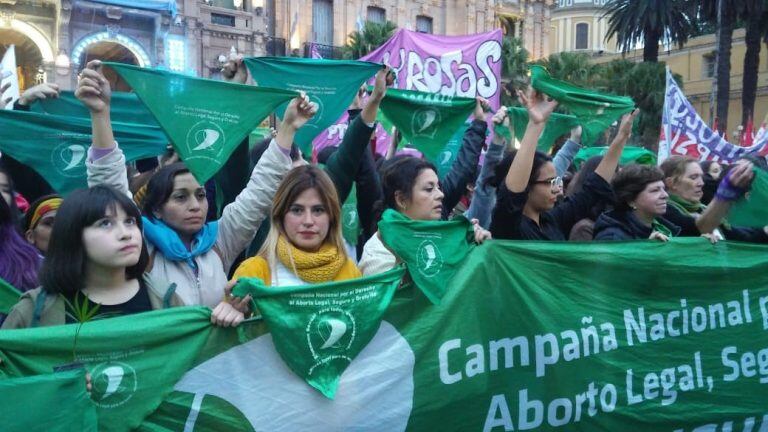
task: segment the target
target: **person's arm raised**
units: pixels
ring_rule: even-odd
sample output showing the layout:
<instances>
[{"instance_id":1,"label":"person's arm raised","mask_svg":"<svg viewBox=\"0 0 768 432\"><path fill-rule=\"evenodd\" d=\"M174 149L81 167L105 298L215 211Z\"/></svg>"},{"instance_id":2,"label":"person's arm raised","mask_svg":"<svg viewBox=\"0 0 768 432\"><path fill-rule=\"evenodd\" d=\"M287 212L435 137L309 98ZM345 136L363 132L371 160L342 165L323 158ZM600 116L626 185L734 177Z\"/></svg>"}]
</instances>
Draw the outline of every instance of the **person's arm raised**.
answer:
<instances>
[{"instance_id":1,"label":"person's arm raised","mask_svg":"<svg viewBox=\"0 0 768 432\"><path fill-rule=\"evenodd\" d=\"M702 235L710 233L721 224L731 207L732 203L742 197L749 186L754 176L753 170L754 166L751 162L745 161L738 161L736 165L721 181L715 196L699 218L696 219L696 225Z\"/></svg>"},{"instance_id":2,"label":"person's arm raised","mask_svg":"<svg viewBox=\"0 0 768 432\"><path fill-rule=\"evenodd\" d=\"M514 193L524 192L527 187L539 138L551 114L557 106L557 102L546 96L531 89L531 93L527 95L520 91L517 92L520 102L527 108L529 119L521 144L506 176L505 183L508 190Z\"/></svg>"},{"instance_id":3,"label":"person's arm raised","mask_svg":"<svg viewBox=\"0 0 768 432\"><path fill-rule=\"evenodd\" d=\"M595 170L595 173L602 177L606 182L610 183L616 171L624 147L631 135L631 131L634 120L640 111L636 108L630 113L623 116L616 136L610 145L606 153L600 163Z\"/></svg>"},{"instance_id":4,"label":"person's arm raised","mask_svg":"<svg viewBox=\"0 0 768 432\"><path fill-rule=\"evenodd\" d=\"M375 122L380 104L386 94L387 87L393 85L394 81L394 76L389 66L385 65L375 74L374 88L361 113L362 120L367 124L371 124Z\"/></svg>"},{"instance_id":5,"label":"person's arm raised","mask_svg":"<svg viewBox=\"0 0 768 432\"><path fill-rule=\"evenodd\" d=\"M89 110L91 114L93 134L93 141L92 145L94 149L108 149L113 148L115 142L111 124L110 113L111 91L110 84L101 72L102 63L98 60L93 60L87 64L79 76L75 95Z\"/></svg>"},{"instance_id":6,"label":"person's arm raised","mask_svg":"<svg viewBox=\"0 0 768 432\"><path fill-rule=\"evenodd\" d=\"M316 103L311 102L308 96L304 92L300 92L299 96L291 100L286 110L282 121L277 130L277 135L275 139L278 145L284 150L290 151L297 130L305 124L316 114L318 107Z\"/></svg>"}]
</instances>

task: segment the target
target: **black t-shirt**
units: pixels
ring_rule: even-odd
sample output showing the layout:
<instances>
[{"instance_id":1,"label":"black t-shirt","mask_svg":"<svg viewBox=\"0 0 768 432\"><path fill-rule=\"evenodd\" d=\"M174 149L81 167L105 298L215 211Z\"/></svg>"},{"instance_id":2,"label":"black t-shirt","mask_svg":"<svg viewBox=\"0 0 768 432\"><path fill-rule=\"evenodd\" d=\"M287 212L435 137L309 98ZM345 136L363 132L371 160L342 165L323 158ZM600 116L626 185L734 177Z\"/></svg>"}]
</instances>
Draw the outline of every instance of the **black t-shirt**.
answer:
<instances>
[{"instance_id":1,"label":"black t-shirt","mask_svg":"<svg viewBox=\"0 0 768 432\"><path fill-rule=\"evenodd\" d=\"M550 211L540 214L539 224L522 214L527 200L528 192L514 193L508 190L503 182L497 190L497 202L492 214L490 229L494 239L533 240L566 241L571 229L579 220L590 217L592 208L600 202L610 203L612 199L612 187L601 177L595 173L591 173L585 181L583 190L559 203Z\"/></svg>"},{"instance_id":2,"label":"black t-shirt","mask_svg":"<svg viewBox=\"0 0 768 432\"><path fill-rule=\"evenodd\" d=\"M100 305L94 318L98 319L103 318L109 318L146 312L153 310L150 300L148 290L143 281L140 281L139 289L133 297L124 303L112 305ZM84 297L88 303L88 310L92 310L98 305L79 292L75 295L80 296L80 303L82 303ZM77 322L71 314L67 312L66 317L66 323L68 324Z\"/></svg>"}]
</instances>

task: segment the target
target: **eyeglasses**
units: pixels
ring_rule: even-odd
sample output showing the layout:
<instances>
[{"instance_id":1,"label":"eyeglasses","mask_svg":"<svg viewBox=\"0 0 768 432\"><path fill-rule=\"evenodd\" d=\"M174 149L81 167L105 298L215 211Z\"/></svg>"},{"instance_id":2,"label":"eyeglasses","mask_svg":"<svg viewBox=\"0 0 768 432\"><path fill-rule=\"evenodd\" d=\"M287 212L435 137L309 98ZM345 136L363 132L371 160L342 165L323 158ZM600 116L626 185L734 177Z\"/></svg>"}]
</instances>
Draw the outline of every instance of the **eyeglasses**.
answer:
<instances>
[{"instance_id":1,"label":"eyeglasses","mask_svg":"<svg viewBox=\"0 0 768 432\"><path fill-rule=\"evenodd\" d=\"M550 179L535 181L532 183L537 184L550 184L550 186L553 191L560 190L563 188L563 178L558 176Z\"/></svg>"}]
</instances>

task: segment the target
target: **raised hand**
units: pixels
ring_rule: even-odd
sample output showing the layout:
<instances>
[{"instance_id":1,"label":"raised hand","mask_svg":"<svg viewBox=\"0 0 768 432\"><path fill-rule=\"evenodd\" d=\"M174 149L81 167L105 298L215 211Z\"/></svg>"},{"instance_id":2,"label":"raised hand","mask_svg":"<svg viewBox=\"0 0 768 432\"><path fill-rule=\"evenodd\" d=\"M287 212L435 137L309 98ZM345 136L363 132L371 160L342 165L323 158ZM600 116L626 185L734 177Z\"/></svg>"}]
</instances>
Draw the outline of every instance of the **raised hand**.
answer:
<instances>
[{"instance_id":1,"label":"raised hand","mask_svg":"<svg viewBox=\"0 0 768 432\"><path fill-rule=\"evenodd\" d=\"M248 71L243 61L244 57L242 54L230 53L227 63L222 67L221 71L224 81L242 84L246 83L248 76Z\"/></svg>"},{"instance_id":2,"label":"raised hand","mask_svg":"<svg viewBox=\"0 0 768 432\"><path fill-rule=\"evenodd\" d=\"M381 69L376 73L375 78L373 91L371 95L371 98L376 101L381 101L384 97L386 93L387 87L393 85L394 81L394 75L391 68L387 65L383 65L382 69Z\"/></svg>"},{"instance_id":3,"label":"raised hand","mask_svg":"<svg viewBox=\"0 0 768 432\"><path fill-rule=\"evenodd\" d=\"M485 119L486 110L490 110L490 105L487 99L480 97L476 97L476 103L473 115L475 120L481 120Z\"/></svg>"},{"instance_id":4,"label":"raised hand","mask_svg":"<svg viewBox=\"0 0 768 432\"><path fill-rule=\"evenodd\" d=\"M581 144L582 132L582 128L580 125L571 129L569 139L574 142Z\"/></svg>"},{"instance_id":5,"label":"raised hand","mask_svg":"<svg viewBox=\"0 0 768 432\"><path fill-rule=\"evenodd\" d=\"M510 126L510 122L506 106L502 106L492 117L492 122L497 125L501 125L508 128Z\"/></svg>"},{"instance_id":6,"label":"raised hand","mask_svg":"<svg viewBox=\"0 0 768 432\"><path fill-rule=\"evenodd\" d=\"M640 112L638 108L635 108L633 111L627 114L623 115L620 124L617 135L627 138L627 139L631 136L632 126L635 119Z\"/></svg>"},{"instance_id":7,"label":"raised hand","mask_svg":"<svg viewBox=\"0 0 768 432\"><path fill-rule=\"evenodd\" d=\"M536 124L545 124L548 120L550 116L557 106L558 102L551 98L531 88L528 94L518 90L517 93L522 105L527 109L529 117L529 122Z\"/></svg>"},{"instance_id":8,"label":"raised hand","mask_svg":"<svg viewBox=\"0 0 768 432\"><path fill-rule=\"evenodd\" d=\"M102 75L101 68L102 64L100 60L92 60L85 67L78 77L78 83L76 88L75 95L92 113L97 113L108 112L111 99L111 90L110 85L106 78Z\"/></svg>"},{"instance_id":9,"label":"raised hand","mask_svg":"<svg viewBox=\"0 0 768 432\"><path fill-rule=\"evenodd\" d=\"M44 83L32 87L26 90L21 94L18 102L20 105L27 106L38 100L57 98L59 97L60 90L58 84L48 83Z\"/></svg>"},{"instance_id":10,"label":"raised hand","mask_svg":"<svg viewBox=\"0 0 768 432\"><path fill-rule=\"evenodd\" d=\"M291 100L285 112L283 120L283 124L295 130L297 130L305 124L317 113L318 105L310 101L309 97L303 92L301 92L300 96Z\"/></svg>"}]
</instances>

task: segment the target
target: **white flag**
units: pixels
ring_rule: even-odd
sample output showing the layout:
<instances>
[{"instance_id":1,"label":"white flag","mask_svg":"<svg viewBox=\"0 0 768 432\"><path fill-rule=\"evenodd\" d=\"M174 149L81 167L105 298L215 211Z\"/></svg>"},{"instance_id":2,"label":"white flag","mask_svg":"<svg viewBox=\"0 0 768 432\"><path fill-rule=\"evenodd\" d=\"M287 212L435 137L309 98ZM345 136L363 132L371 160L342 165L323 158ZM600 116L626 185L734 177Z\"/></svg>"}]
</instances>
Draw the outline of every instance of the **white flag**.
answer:
<instances>
[{"instance_id":1,"label":"white flag","mask_svg":"<svg viewBox=\"0 0 768 432\"><path fill-rule=\"evenodd\" d=\"M6 84L10 82L10 87L4 91L0 97L0 103L10 97L11 101L3 109L12 109L14 102L19 99L20 94L15 53L15 48L12 44L5 53L0 64L0 88L3 88Z\"/></svg>"}]
</instances>

